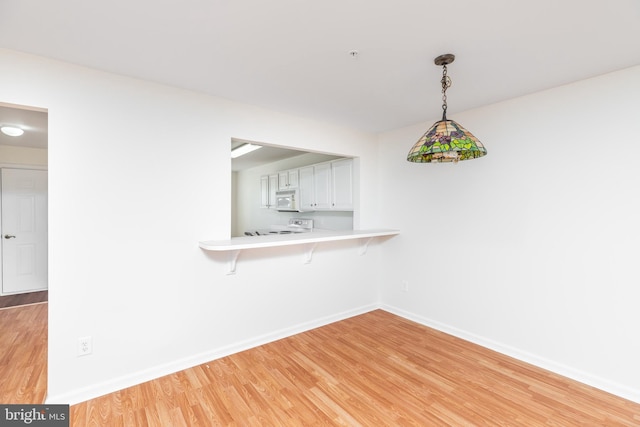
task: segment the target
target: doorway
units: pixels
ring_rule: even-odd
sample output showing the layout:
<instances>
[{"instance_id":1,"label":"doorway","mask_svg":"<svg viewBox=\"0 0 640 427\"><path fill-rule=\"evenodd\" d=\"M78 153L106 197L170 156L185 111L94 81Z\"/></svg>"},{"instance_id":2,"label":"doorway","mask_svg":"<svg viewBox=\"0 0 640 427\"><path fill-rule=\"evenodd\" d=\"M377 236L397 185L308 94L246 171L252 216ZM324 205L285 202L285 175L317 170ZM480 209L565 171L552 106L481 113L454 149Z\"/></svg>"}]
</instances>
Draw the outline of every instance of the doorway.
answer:
<instances>
[{"instance_id":1,"label":"doorway","mask_svg":"<svg viewBox=\"0 0 640 427\"><path fill-rule=\"evenodd\" d=\"M6 380L0 392L1 401L19 404L44 403L47 387L48 306L48 226L47 215L48 193L48 113L46 109L9 104L0 102L0 128L7 126L23 130L22 135L12 136L0 131L0 202L4 207L0 206L0 270L0 346L5 350L0 358L0 377Z\"/></svg>"}]
</instances>

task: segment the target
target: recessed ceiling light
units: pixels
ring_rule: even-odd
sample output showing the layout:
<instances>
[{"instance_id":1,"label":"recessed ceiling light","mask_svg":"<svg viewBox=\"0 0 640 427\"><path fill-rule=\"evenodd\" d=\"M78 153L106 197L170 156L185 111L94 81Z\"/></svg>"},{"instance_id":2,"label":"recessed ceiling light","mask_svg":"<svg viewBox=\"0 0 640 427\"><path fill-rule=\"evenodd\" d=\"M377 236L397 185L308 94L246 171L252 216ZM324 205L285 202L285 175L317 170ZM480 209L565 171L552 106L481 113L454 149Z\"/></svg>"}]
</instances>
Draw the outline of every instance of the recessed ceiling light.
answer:
<instances>
[{"instance_id":1,"label":"recessed ceiling light","mask_svg":"<svg viewBox=\"0 0 640 427\"><path fill-rule=\"evenodd\" d=\"M9 126L4 126L0 128L0 131L6 135L11 136L20 136L24 134L24 130L21 129L17 127Z\"/></svg>"}]
</instances>

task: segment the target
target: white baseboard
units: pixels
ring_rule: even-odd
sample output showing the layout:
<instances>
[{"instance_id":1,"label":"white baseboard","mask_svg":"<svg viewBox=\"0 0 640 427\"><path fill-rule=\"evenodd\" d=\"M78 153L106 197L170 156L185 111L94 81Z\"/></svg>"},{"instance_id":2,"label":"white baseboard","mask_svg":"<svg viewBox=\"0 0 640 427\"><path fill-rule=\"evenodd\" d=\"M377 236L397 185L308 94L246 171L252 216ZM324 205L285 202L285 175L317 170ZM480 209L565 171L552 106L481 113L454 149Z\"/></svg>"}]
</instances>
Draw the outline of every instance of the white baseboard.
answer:
<instances>
[{"instance_id":1,"label":"white baseboard","mask_svg":"<svg viewBox=\"0 0 640 427\"><path fill-rule=\"evenodd\" d=\"M56 395L47 395L46 404L75 404L104 395L189 368L255 347L313 329L371 311L379 308L379 304L372 304L354 309L306 322L226 346L197 354L175 361L147 369L67 393Z\"/></svg>"},{"instance_id":2,"label":"white baseboard","mask_svg":"<svg viewBox=\"0 0 640 427\"><path fill-rule=\"evenodd\" d=\"M599 389L634 402L640 403L640 390L634 389L567 366L503 344L418 315L403 310L389 305L381 304L380 309L384 310L423 325L465 340L544 369Z\"/></svg>"}]
</instances>

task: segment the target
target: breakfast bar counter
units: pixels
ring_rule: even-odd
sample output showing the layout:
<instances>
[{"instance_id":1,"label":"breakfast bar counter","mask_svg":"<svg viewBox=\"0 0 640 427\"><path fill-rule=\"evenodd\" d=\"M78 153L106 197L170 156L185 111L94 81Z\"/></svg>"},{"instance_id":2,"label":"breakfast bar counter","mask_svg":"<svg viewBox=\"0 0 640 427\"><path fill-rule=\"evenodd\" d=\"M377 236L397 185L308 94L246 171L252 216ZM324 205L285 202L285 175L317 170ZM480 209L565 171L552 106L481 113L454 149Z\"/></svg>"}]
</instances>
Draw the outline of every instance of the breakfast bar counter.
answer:
<instances>
[{"instance_id":1,"label":"breakfast bar counter","mask_svg":"<svg viewBox=\"0 0 640 427\"><path fill-rule=\"evenodd\" d=\"M360 251L361 255L365 254L369 244L374 238L389 237L399 234L399 230L387 229L373 229L369 230L344 230L340 231L324 230L316 230L309 232L299 233L236 237L228 240L218 240L200 241L199 245L203 250L230 253L228 274L234 274L236 270L236 262L241 251L247 249L267 248L283 246L302 245L305 251L305 262L310 263L315 248L318 243L355 239L362 240Z\"/></svg>"}]
</instances>

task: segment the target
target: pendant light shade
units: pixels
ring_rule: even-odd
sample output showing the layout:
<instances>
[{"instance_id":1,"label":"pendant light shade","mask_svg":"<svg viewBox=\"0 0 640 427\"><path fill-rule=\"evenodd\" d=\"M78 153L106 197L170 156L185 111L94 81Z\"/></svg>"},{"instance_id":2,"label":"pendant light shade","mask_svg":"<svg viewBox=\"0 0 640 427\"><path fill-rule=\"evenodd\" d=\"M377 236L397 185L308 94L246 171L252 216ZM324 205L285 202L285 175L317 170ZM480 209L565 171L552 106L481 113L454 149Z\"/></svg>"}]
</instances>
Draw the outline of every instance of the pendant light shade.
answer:
<instances>
[{"instance_id":1,"label":"pendant light shade","mask_svg":"<svg viewBox=\"0 0 640 427\"><path fill-rule=\"evenodd\" d=\"M443 66L443 76L441 82L442 87L443 111L442 120L435 122L412 147L407 157L408 161L419 163L450 162L473 159L484 156L487 152L483 145L476 137L455 121L446 119L447 103L446 91L451 85L451 80L447 75L447 65L454 61L455 56L451 54L446 54L437 57L434 61L436 65Z\"/></svg>"},{"instance_id":2,"label":"pendant light shade","mask_svg":"<svg viewBox=\"0 0 640 427\"><path fill-rule=\"evenodd\" d=\"M486 155L486 150L479 140L472 134L455 121L451 120L440 120L433 125L416 143L409 152L407 159L408 161L420 163L441 162L456 162L460 160L465 160L477 158Z\"/></svg>"}]
</instances>

